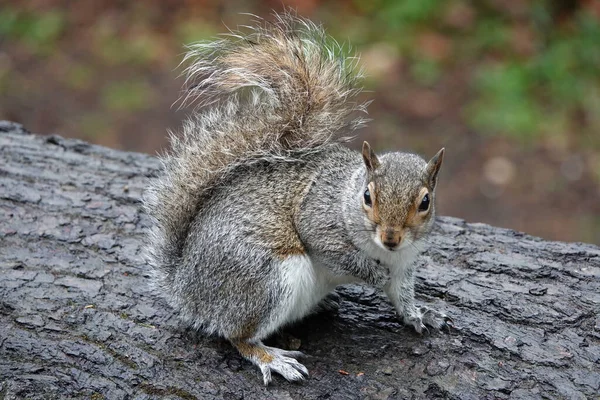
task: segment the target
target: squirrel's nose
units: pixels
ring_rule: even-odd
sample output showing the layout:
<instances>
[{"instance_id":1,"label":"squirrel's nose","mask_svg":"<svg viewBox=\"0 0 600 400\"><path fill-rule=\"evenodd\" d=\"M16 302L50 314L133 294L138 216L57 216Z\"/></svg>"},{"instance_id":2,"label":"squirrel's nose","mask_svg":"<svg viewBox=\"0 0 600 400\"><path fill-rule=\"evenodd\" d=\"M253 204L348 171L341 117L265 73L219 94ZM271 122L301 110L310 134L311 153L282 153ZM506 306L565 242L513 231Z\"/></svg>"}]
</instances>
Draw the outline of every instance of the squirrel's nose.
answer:
<instances>
[{"instance_id":1,"label":"squirrel's nose","mask_svg":"<svg viewBox=\"0 0 600 400\"><path fill-rule=\"evenodd\" d=\"M400 234L393 229L388 228L384 232L382 236L382 242L384 246L390 250L392 250L396 248L401 241L401 237Z\"/></svg>"},{"instance_id":2,"label":"squirrel's nose","mask_svg":"<svg viewBox=\"0 0 600 400\"><path fill-rule=\"evenodd\" d=\"M387 240L383 242L384 246L388 248L389 250L393 250L398 244L398 242L394 241L387 241Z\"/></svg>"}]
</instances>

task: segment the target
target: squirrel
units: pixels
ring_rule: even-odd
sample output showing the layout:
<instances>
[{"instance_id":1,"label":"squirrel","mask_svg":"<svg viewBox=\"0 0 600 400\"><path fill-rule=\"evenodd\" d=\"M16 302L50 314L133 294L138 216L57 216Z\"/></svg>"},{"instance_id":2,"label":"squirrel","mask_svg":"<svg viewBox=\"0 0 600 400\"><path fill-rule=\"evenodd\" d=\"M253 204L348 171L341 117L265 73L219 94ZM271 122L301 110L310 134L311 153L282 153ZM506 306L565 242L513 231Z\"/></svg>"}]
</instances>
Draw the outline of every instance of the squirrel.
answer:
<instances>
[{"instance_id":1,"label":"squirrel","mask_svg":"<svg viewBox=\"0 0 600 400\"><path fill-rule=\"evenodd\" d=\"M179 136L171 133L171 150L161 156L162 173L150 182L143 196L143 206L151 221L145 249L154 287L192 328L227 338L242 356L260 368L265 386L271 382L273 371L291 382L308 377L308 369L297 360L304 354L266 346L262 341L286 325L310 314L339 285L362 281L384 290L403 321L420 333L427 327L442 329L450 320L444 313L416 305L414 301L414 262L434 224L436 184L444 153L443 148L428 162L416 154L396 152L377 155L366 141L360 153L343 145L349 134L366 122L354 112L366 112L366 104L357 101L361 76L355 57L344 56L344 49L328 36L321 26L289 12L277 15L273 23L260 20L245 33L235 32L214 41L192 44L185 56L188 91L183 101L198 101L200 106L185 123Z\"/></svg>"}]
</instances>

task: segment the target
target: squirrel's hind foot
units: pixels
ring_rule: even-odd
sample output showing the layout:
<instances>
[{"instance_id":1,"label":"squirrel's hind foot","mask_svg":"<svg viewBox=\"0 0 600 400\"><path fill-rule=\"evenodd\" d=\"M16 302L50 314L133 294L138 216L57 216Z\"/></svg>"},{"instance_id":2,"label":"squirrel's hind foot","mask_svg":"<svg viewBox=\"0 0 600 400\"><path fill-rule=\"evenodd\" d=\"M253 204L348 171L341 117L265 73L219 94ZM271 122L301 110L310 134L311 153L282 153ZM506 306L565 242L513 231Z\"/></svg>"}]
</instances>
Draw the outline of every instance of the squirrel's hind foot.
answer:
<instances>
[{"instance_id":1,"label":"squirrel's hind foot","mask_svg":"<svg viewBox=\"0 0 600 400\"><path fill-rule=\"evenodd\" d=\"M263 374L263 380L265 385L268 385L271 381L271 371L277 372L279 374L289 381L297 381L302 380L309 376L308 371L305 366L297 361L296 358L304 355L300 352L296 351L288 351L264 346L272 354L273 358L269 363L262 362L257 364Z\"/></svg>"},{"instance_id":2,"label":"squirrel's hind foot","mask_svg":"<svg viewBox=\"0 0 600 400\"><path fill-rule=\"evenodd\" d=\"M263 381L266 386L272 381L272 372L276 372L289 381L297 381L302 380L309 376L308 369L295 359L304 355L304 353L297 351L289 351L266 346L259 341L254 343L247 341L233 343L243 357L250 361L259 367L263 375Z\"/></svg>"}]
</instances>

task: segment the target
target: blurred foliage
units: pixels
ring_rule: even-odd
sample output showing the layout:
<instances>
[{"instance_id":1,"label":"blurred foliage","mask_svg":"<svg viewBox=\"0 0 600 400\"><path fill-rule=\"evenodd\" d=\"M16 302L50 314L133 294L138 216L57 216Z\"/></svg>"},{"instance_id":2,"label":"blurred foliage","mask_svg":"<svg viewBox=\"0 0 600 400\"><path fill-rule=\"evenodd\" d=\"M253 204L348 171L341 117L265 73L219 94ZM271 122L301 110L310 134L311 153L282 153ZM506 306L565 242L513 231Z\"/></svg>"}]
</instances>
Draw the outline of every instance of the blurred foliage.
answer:
<instances>
[{"instance_id":1,"label":"blurred foliage","mask_svg":"<svg viewBox=\"0 0 600 400\"><path fill-rule=\"evenodd\" d=\"M524 140L529 140L539 135L564 134L571 128L577 131L582 137L600 133L600 120L596 117L600 100L599 80L600 52L600 26L598 20L581 11L573 16L572 25L566 29L553 31L550 27L544 29L547 33L539 45L541 50L524 59L512 57L481 68L475 80L475 86L479 95L469 110L470 123L484 131L508 134ZM597 137L589 143L597 147L600 143Z\"/></svg>"},{"instance_id":2,"label":"blurred foliage","mask_svg":"<svg viewBox=\"0 0 600 400\"><path fill-rule=\"evenodd\" d=\"M574 134L587 145L600 146L600 121L598 110L600 99L600 3L583 1L504 1L380 0L368 3L355 1L362 12L373 14L379 23L372 24L366 41L384 40L394 44L407 59L413 78L422 85L434 85L445 70L461 65L467 65L474 69L472 76L473 97L464 110L465 121L476 130L485 133L507 135L527 144L541 136Z\"/></svg>"},{"instance_id":3,"label":"blurred foliage","mask_svg":"<svg viewBox=\"0 0 600 400\"><path fill-rule=\"evenodd\" d=\"M527 144L542 136L576 134L575 140L594 147L600 146L600 118L597 111L600 103L600 45L600 6L595 1L538 0L495 1L439 0L377 0L369 2L354 0L352 6L344 5L344 16L327 21L328 27L341 37L350 35L350 41L363 49L373 43L387 42L396 48L405 61L413 80L423 86L434 86L447 70L463 65L473 69L471 76L472 97L462 110L466 123L478 131L491 134L507 135ZM96 55L107 65L132 65L147 66L162 59L165 32L153 28L153 13L137 4L125 16L129 21L115 25L117 18L114 13L100 13L93 23L88 39ZM48 55L55 51L57 42L68 27L69 8L49 7L39 11L14 5L0 9L0 34L11 40L21 42L35 54ZM134 82L131 87L103 89L103 105L109 109L119 108L138 110L153 98L148 88ZM219 29L217 20L180 17L170 28L173 32L168 38L178 41L177 45L213 36ZM80 65L71 69L70 86L84 88L88 85L91 68ZM311 2L311 6L335 13L345 3L341 1ZM249 2L246 12L254 12L261 7ZM218 1L201 2L199 6L218 5ZM357 24L345 24L346 16ZM304 3L300 1L294 5L302 7Z\"/></svg>"},{"instance_id":4,"label":"blurred foliage","mask_svg":"<svg viewBox=\"0 0 600 400\"><path fill-rule=\"evenodd\" d=\"M43 54L49 54L54 50L54 46L56 42L65 28L65 13L60 10L55 10L39 13L22 11L12 8L0 9L0 35L13 39L21 41L33 51Z\"/></svg>"},{"instance_id":5,"label":"blurred foliage","mask_svg":"<svg viewBox=\"0 0 600 400\"><path fill-rule=\"evenodd\" d=\"M128 81L124 82L112 82L104 86L102 93L102 103L107 109L115 111L135 111L149 108L153 105L154 97L154 93L151 87L145 81Z\"/></svg>"}]
</instances>

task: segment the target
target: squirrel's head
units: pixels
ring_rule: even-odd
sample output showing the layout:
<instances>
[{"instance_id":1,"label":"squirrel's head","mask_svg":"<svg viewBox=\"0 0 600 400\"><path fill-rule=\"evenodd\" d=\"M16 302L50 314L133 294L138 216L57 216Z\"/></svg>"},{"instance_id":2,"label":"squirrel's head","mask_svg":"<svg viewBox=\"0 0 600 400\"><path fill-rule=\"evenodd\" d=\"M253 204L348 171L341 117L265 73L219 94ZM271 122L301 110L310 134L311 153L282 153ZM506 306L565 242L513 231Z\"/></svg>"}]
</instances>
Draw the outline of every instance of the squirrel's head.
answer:
<instances>
[{"instance_id":1,"label":"squirrel's head","mask_svg":"<svg viewBox=\"0 0 600 400\"><path fill-rule=\"evenodd\" d=\"M368 143L364 142L362 150L363 159L366 169L365 181L361 196L362 205L368 230L372 230L375 234L374 240L377 244L385 249L393 251L416 242L429 232L433 224L434 218L434 194L438 173L442 163L444 152L443 147L428 163L417 155L405 153L389 153L378 158L373 151Z\"/></svg>"}]
</instances>

